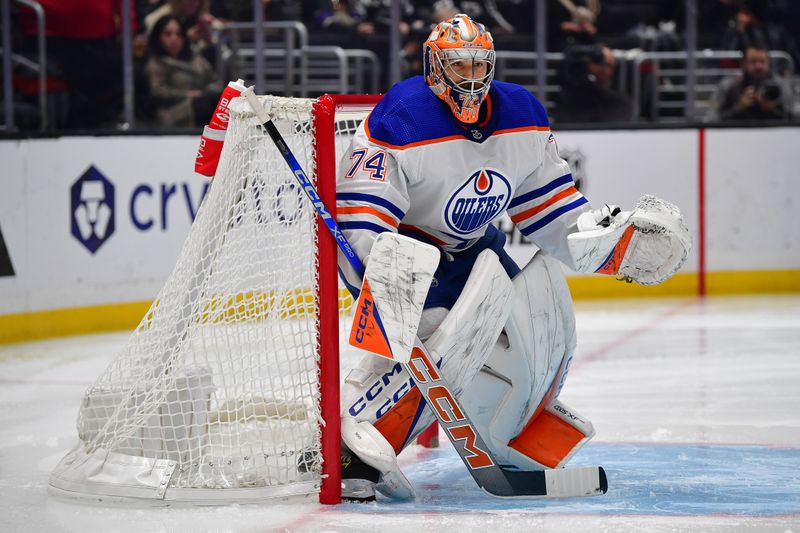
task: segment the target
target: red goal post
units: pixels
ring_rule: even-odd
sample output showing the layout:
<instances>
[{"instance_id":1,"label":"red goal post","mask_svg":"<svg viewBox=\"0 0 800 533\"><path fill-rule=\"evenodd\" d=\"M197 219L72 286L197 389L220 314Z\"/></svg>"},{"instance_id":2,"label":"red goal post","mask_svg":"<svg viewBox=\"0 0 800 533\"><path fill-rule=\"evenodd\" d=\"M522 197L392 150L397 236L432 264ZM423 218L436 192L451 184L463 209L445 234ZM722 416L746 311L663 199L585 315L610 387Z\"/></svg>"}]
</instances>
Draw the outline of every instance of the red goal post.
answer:
<instances>
[{"instance_id":1,"label":"red goal post","mask_svg":"<svg viewBox=\"0 0 800 533\"><path fill-rule=\"evenodd\" d=\"M339 301L337 262L337 245L325 225L317 223L318 251L320 270L319 282L320 290L320 348L323 355L320 359L321 395L325 399L322 404L322 418L325 423L322 436L323 468L323 477L319 501L324 504L338 504L341 500L341 473L339 460L341 449L340 413L339 338ZM317 99L314 109L315 139L316 145L315 153L318 193L331 213L336 217L336 166L342 154L336 154L336 110L372 108L382 97L375 95L324 95Z\"/></svg>"},{"instance_id":2,"label":"red goal post","mask_svg":"<svg viewBox=\"0 0 800 533\"><path fill-rule=\"evenodd\" d=\"M343 154L336 154L335 131L335 111L341 108L372 108L382 96L370 95L324 95L317 100L315 114L316 164L319 193L322 200L335 217L335 202L336 165ZM326 376L321 383L323 397L336 398L336 402L331 401L323 403L323 418L328 426L336 429L323 431L323 456L328 457L338 457L340 453L340 412L333 407L339 405L338 351L336 358L323 357L320 368L321 375ZM331 309L338 309L338 303L329 296L334 293L330 287L337 287L338 275L335 268L337 253L337 245L325 226L318 224L320 265L329 265L333 267L320 272L320 292L326 299L320 305L323 317L337 316ZM321 503L335 504L340 502L341 471L329 461L323 464L323 481L320 496ZM329 341L322 348L324 353L333 353L338 347L338 323L328 321L320 327L320 334ZM438 423L434 422L419 435L416 443L427 448L438 447Z\"/></svg>"}]
</instances>

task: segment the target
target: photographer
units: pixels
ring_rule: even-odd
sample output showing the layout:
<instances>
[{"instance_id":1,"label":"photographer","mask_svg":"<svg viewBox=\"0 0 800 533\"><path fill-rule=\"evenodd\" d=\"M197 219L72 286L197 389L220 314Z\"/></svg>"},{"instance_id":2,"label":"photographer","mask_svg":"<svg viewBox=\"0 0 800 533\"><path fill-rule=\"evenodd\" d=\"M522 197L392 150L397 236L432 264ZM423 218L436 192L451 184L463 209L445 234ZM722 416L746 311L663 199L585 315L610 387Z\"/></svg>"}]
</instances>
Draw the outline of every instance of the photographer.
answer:
<instances>
[{"instance_id":1,"label":"photographer","mask_svg":"<svg viewBox=\"0 0 800 533\"><path fill-rule=\"evenodd\" d=\"M714 104L714 113L711 118L718 120L762 120L791 118L791 89L786 81L774 75L770 69L770 62L767 50L761 46L751 45L746 48L742 62L742 72L739 76L723 79L718 88Z\"/></svg>"}]
</instances>

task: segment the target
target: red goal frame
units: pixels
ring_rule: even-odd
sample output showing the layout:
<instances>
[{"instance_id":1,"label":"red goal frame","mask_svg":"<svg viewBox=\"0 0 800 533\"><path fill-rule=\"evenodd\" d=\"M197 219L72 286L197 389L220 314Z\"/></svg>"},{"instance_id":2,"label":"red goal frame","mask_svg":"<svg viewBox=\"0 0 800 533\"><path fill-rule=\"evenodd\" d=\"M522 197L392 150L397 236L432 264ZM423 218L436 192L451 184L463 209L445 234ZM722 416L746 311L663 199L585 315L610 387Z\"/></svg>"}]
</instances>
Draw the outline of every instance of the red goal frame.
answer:
<instances>
[{"instance_id":1,"label":"red goal frame","mask_svg":"<svg viewBox=\"0 0 800 533\"><path fill-rule=\"evenodd\" d=\"M317 258L319 267L318 344L320 352L319 366L322 426L321 424L322 478L319 499L321 504L337 504L341 502L341 457L339 343L337 245L325 225L317 220L317 235L318 239ZM381 95L326 95L318 98L313 105L314 153L318 194L332 215L336 218L336 152L335 133L336 111L348 108L370 108L382 99Z\"/></svg>"}]
</instances>

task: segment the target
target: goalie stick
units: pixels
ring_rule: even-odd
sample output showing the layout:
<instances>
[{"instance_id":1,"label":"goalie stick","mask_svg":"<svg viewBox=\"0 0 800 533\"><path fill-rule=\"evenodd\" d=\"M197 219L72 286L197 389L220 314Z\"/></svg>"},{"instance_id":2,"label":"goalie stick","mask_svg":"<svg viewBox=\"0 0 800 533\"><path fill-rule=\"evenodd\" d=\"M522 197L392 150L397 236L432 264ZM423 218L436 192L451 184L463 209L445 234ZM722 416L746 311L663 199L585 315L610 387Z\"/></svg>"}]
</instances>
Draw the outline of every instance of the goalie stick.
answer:
<instances>
[{"instance_id":1,"label":"goalie stick","mask_svg":"<svg viewBox=\"0 0 800 533\"><path fill-rule=\"evenodd\" d=\"M492 496L509 498L552 497L564 497L597 495L607 492L607 480L602 466L538 471L511 471L498 464L466 413L461 407L421 341L416 337L409 362L402 365L411 376L470 473L480 488ZM312 203L320 219L324 222L340 249L356 272L363 277L364 267L309 179L278 130L251 87L242 93L304 191Z\"/></svg>"}]
</instances>

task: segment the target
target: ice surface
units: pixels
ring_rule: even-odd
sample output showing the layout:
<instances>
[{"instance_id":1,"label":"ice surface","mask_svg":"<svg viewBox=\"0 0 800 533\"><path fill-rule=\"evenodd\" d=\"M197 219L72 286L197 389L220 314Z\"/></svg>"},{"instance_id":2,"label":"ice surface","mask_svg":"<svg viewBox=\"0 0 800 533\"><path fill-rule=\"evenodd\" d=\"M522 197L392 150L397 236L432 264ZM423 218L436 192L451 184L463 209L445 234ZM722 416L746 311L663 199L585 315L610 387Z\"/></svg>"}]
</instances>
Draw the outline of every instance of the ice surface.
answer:
<instances>
[{"instance_id":1,"label":"ice surface","mask_svg":"<svg viewBox=\"0 0 800 533\"><path fill-rule=\"evenodd\" d=\"M564 500L504 500L491 498L475 487L449 444L431 451L414 446L403 453L400 461L419 494L414 502L381 501L363 505L320 506L314 499L258 505L207 507L164 507L77 503L49 496L46 489L49 472L77 439L74 422L83 392L125 342L128 334L109 334L0 346L0 531L138 532L169 531L247 532L252 531L501 531L751 531L800 532L800 295L666 300L602 301L577 304L579 347L561 399L593 422L598 434L573 461L572 465L603 464L609 473L609 494L600 497Z\"/></svg>"}]
</instances>

